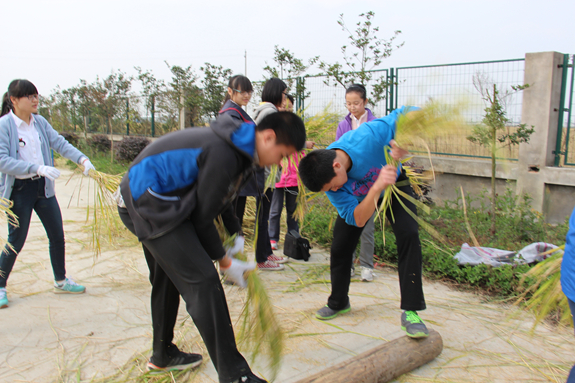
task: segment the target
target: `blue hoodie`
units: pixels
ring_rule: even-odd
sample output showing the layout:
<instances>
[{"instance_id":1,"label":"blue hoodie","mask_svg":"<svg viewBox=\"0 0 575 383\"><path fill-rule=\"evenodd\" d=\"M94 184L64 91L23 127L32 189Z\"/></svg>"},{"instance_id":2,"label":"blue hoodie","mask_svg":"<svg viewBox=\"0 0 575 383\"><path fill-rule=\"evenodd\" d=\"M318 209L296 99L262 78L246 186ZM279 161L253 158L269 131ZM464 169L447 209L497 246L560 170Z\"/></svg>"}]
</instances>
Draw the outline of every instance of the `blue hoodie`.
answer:
<instances>
[{"instance_id":1,"label":"blue hoodie","mask_svg":"<svg viewBox=\"0 0 575 383\"><path fill-rule=\"evenodd\" d=\"M566 241L562 263L561 268L561 283L563 292L570 300L575 301L575 209L574 209L569 221L569 230L566 237Z\"/></svg>"}]
</instances>

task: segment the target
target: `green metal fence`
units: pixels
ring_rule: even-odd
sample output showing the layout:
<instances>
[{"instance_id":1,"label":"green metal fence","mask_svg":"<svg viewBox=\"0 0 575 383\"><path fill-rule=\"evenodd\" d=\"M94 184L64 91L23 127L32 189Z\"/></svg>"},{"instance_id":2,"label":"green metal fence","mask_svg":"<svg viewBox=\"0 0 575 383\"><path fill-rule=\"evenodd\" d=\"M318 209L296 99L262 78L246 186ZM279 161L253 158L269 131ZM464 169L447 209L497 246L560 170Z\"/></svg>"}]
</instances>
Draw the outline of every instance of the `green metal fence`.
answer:
<instances>
[{"instance_id":1,"label":"green metal fence","mask_svg":"<svg viewBox=\"0 0 575 383\"><path fill-rule=\"evenodd\" d=\"M574 83L575 73L574 67L575 59L575 55L565 54L562 65L562 80L560 100L560 104L558 114L557 140L555 152L555 166L559 166L561 162L565 165L570 166L575 166L575 155L574 150L569 150L569 146L575 145L575 139L574 135L570 133L575 124L575 118L572 122L572 114L573 100L575 93Z\"/></svg>"},{"instance_id":2,"label":"green metal fence","mask_svg":"<svg viewBox=\"0 0 575 383\"><path fill-rule=\"evenodd\" d=\"M502 91L509 89L514 85L523 85L524 77L524 59L516 59L436 65L391 68L375 71L377 78L383 77L392 84L387 90L385 99L370 107L375 116L382 116L403 105L422 105L431 98L446 104L465 103L465 108L462 112L468 122L473 125L482 121L485 105L473 83L473 77L478 73L483 74ZM310 96L302 101L308 115L312 115L321 111L328 106L343 117L348 113L345 107L345 88L340 85L326 85L326 77L322 75L305 77L306 89ZM479 158L490 158L490 150L473 144L465 138L470 134L469 127L462 127L461 133L445 139L439 139L431 144L432 154L440 155ZM506 114L510 121L508 129L512 130L521 123L522 96L520 91L505 99ZM512 160L518 160L518 147L504 148L498 153L499 157ZM368 97L372 90L368 83Z\"/></svg>"}]
</instances>

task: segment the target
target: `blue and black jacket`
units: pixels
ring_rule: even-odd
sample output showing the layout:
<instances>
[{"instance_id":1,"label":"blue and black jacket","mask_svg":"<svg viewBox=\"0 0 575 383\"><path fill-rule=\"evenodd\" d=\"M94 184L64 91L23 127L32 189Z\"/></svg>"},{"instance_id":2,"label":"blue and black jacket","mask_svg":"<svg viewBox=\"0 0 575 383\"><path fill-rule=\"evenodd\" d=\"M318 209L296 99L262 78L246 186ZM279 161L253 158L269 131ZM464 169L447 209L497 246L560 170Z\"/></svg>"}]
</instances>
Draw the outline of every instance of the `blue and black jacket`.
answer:
<instances>
[{"instance_id":1,"label":"blue and black jacket","mask_svg":"<svg viewBox=\"0 0 575 383\"><path fill-rule=\"evenodd\" d=\"M266 179L264 167L255 166L251 175L245 184L239 192L238 195L244 197L251 196L258 197L263 193ZM238 105L230 100L227 100L222 108L219 112L220 115L228 115L242 122L254 122L252 118Z\"/></svg>"},{"instance_id":2,"label":"blue and black jacket","mask_svg":"<svg viewBox=\"0 0 575 383\"><path fill-rule=\"evenodd\" d=\"M169 232L188 218L192 221L203 246L212 259L218 259L226 255L213 220L226 209L231 209L231 202L252 167L255 150L255 124L241 122L229 116L221 116L208 128L191 128L165 135L146 147L135 159L121 182L121 191L126 207L133 222L136 234L140 240L157 238ZM240 230L238 221L236 231Z\"/></svg>"}]
</instances>

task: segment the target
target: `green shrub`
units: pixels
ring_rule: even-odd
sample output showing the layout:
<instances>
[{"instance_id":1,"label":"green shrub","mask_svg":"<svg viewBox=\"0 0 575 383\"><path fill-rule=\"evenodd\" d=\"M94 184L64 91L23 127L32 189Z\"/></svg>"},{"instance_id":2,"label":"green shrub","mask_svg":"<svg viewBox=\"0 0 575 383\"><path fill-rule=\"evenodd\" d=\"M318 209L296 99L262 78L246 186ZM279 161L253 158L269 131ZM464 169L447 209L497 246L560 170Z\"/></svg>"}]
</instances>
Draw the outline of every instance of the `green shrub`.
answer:
<instances>
[{"instance_id":1,"label":"green shrub","mask_svg":"<svg viewBox=\"0 0 575 383\"><path fill-rule=\"evenodd\" d=\"M88 145L94 150L98 152L103 152L101 153L109 152L111 148L111 142L109 138L105 135L93 135L92 137L88 139Z\"/></svg>"},{"instance_id":2,"label":"green shrub","mask_svg":"<svg viewBox=\"0 0 575 383\"><path fill-rule=\"evenodd\" d=\"M71 132L63 132L59 134L66 139L70 144L76 147L78 146L79 142L79 138L75 133Z\"/></svg>"},{"instance_id":3,"label":"green shrub","mask_svg":"<svg viewBox=\"0 0 575 383\"><path fill-rule=\"evenodd\" d=\"M116 145L116 158L120 161L127 163L131 163L136 157L151 141L144 137L125 137Z\"/></svg>"}]
</instances>

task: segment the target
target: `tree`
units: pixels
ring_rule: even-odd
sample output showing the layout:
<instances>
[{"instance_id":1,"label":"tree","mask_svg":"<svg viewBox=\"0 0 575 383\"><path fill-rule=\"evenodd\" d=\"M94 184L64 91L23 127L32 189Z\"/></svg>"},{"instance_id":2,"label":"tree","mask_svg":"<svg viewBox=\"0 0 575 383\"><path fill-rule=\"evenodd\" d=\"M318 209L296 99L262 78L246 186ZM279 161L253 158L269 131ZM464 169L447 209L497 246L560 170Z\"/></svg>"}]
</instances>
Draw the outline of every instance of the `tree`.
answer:
<instances>
[{"instance_id":1,"label":"tree","mask_svg":"<svg viewBox=\"0 0 575 383\"><path fill-rule=\"evenodd\" d=\"M232 69L225 69L221 66L217 66L206 62L206 64L199 69L205 74L201 82L202 86L203 102L202 108L204 113L209 118L210 117L217 118L227 91L227 82L232 73Z\"/></svg>"},{"instance_id":2,"label":"tree","mask_svg":"<svg viewBox=\"0 0 575 383\"><path fill-rule=\"evenodd\" d=\"M341 49L346 67L338 62L331 64L322 61L319 66L326 76L325 84L337 86L338 84L346 88L353 83L359 83L365 86L372 85L370 101L373 105L385 97L385 92L390 83L385 77L375 78L372 70L380 65L384 59L390 56L394 49L399 49L404 43L395 45L395 40L402 31L396 30L393 36L387 40L378 38L379 27L374 27L372 23L375 13L371 11L358 16L364 20L356 23L357 28L352 33L344 22L343 14L341 14L338 23L345 32L349 33L350 49L345 44Z\"/></svg>"},{"instance_id":3,"label":"tree","mask_svg":"<svg viewBox=\"0 0 575 383\"><path fill-rule=\"evenodd\" d=\"M264 71L268 73L270 78L276 77L284 80L290 92L295 92L295 97L302 100L309 97L309 93L306 93L305 82L305 78L301 78L299 82L295 80L304 73L319 60L319 56L316 56L308 60L306 65L303 60L295 57L295 54L284 48L279 48L277 44L274 48L274 61L277 66L270 66L266 61L266 67L264 67ZM296 85L294 89L294 81L296 81Z\"/></svg>"},{"instance_id":4,"label":"tree","mask_svg":"<svg viewBox=\"0 0 575 383\"><path fill-rule=\"evenodd\" d=\"M482 121L483 125L478 125L474 127L471 135L466 138L474 143L491 149L491 233L495 235L496 229L496 200L497 196L495 187L497 143L507 146L512 146L529 142L530 135L534 132L534 127L529 128L524 124L520 124L514 134L505 128L510 121L506 116L506 104L512 95L530 86L528 84L510 87L513 89L501 93L493 82L483 73L477 72L473 78L473 82L476 89L481 95L486 104L485 115Z\"/></svg>"},{"instance_id":5,"label":"tree","mask_svg":"<svg viewBox=\"0 0 575 383\"><path fill-rule=\"evenodd\" d=\"M96 110L105 121L110 135L110 139L112 143L111 154L112 162L114 157L113 138L113 119L121 113L125 116L126 102L129 96L129 92L131 88L132 77L120 71L116 72L112 72L109 76L102 80L98 77L95 82L88 87L89 94L94 103ZM122 121L126 121L123 117Z\"/></svg>"},{"instance_id":6,"label":"tree","mask_svg":"<svg viewBox=\"0 0 575 383\"><path fill-rule=\"evenodd\" d=\"M144 96L146 109L146 116L149 110L152 116L152 122L154 119L156 108L156 104L157 98L164 94L166 90L166 86L163 80L156 79L154 75L150 71L146 70L145 72L139 67L135 67L138 73L138 79L141 83L142 87L142 95ZM152 131L152 136L156 133Z\"/></svg>"},{"instance_id":7,"label":"tree","mask_svg":"<svg viewBox=\"0 0 575 383\"><path fill-rule=\"evenodd\" d=\"M169 87L168 94L173 104L177 105L178 109L185 108L185 120L184 124L187 126L196 126L200 124L202 109L202 96L199 87L195 85L198 77L194 72L191 65L185 68L178 66L170 66L166 61L166 63L172 74L172 79L168 86Z\"/></svg>"}]
</instances>

